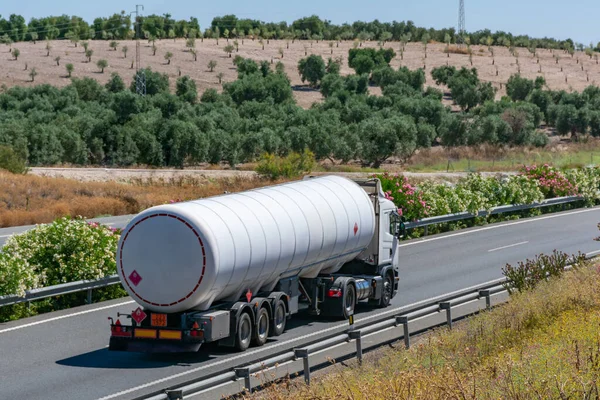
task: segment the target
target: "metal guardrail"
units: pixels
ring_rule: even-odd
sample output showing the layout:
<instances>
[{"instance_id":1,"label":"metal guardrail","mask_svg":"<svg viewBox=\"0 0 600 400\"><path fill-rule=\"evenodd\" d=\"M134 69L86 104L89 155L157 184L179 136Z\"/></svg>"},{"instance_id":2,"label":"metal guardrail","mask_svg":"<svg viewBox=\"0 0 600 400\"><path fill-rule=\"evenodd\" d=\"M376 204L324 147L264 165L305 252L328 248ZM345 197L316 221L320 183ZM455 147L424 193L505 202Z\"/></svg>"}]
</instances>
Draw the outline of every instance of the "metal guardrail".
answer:
<instances>
[{"instance_id":1,"label":"metal guardrail","mask_svg":"<svg viewBox=\"0 0 600 400\"><path fill-rule=\"evenodd\" d=\"M251 393L254 386L260 386L267 382L277 379L272 375L267 375L268 371L277 366L302 359L303 365L303 376L306 384L310 386L311 366L309 357L313 354L346 343L355 342L356 350L346 354L344 358L356 358L362 364L363 354L362 338L368 335L380 333L390 328L402 326L402 334L395 339L403 339L405 348L411 348L411 339L409 325L412 322L437 315L441 312L445 312L447 328L452 329L454 319L452 315L452 309L485 299L485 306L478 306L477 312L482 309L491 309L492 305L491 296L508 292L506 286L507 278L500 278L483 284L436 297L406 308L391 317L383 317L373 322L359 322L354 326L350 326L346 329L331 336L319 339L301 347L293 348L261 361L228 369L205 378L191 380L150 394L135 398L135 400L161 400L184 399L199 392L244 379L244 390ZM263 374L258 385L252 385L252 377L258 378L258 374ZM425 329L439 326L439 322L433 321L427 325ZM564 269L569 271L573 267L569 265ZM314 368L325 363L319 362ZM586 255L586 260L593 257Z\"/></svg>"},{"instance_id":2,"label":"metal guardrail","mask_svg":"<svg viewBox=\"0 0 600 400\"><path fill-rule=\"evenodd\" d=\"M357 323L355 327L350 327L329 337L322 338L315 342L298 348L293 348L264 360L250 364L228 369L203 379L193 379L178 385L136 398L135 400L160 400L183 399L187 396L218 386L236 382L243 379L245 390L251 392L253 388L252 378L258 374L262 373L261 384L270 380L264 372L284 363L292 362L302 359L303 363L303 375L306 383L310 384L311 371L310 356L315 353L338 345L354 341L357 349L348 355L356 358L362 363L363 354L362 337L383 331L393 327L403 326L403 334L397 338L403 340L406 348L410 347L409 324L413 321L445 312L448 327L452 329L452 309L456 307L482 299L486 301L485 308L491 308L491 296L507 291L504 287L505 277L482 285L473 287L441 296L408 308L391 317L384 317L372 323ZM437 322L428 327L439 325Z\"/></svg>"},{"instance_id":3,"label":"metal guardrail","mask_svg":"<svg viewBox=\"0 0 600 400\"><path fill-rule=\"evenodd\" d=\"M431 225L439 224L480 217L505 213L558 205L563 205L584 200L579 196L569 196L567 197L561 197L544 200L538 203L515 205L507 205L495 207L488 211L486 210L479 211L476 215L466 212L424 218L420 220L412 222L407 222L405 225L406 229L412 229L420 227L425 227L427 232L427 227Z\"/></svg>"},{"instance_id":4,"label":"metal guardrail","mask_svg":"<svg viewBox=\"0 0 600 400\"><path fill-rule=\"evenodd\" d=\"M0 296L0 307L15 304L34 301L50 297L85 291L87 291L87 302L89 305L92 301L92 290L105 287L120 283L118 275L113 275L98 280L88 281L83 280L81 281L72 282L41 288L31 290L26 292L25 296L10 295L8 296Z\"/></svg>"},{"instance_id":5,"label":"metal guardrail","mask_svg":"<svg viewBox=\"0 0 600 400\"><path fill-rule=\"evenodd\" d=\"M68 283L27 291L24 297L14 295L0 296L0 307L9 305L38 300L50 297L68 294L83 291L87 291L87 303L91 304L92 290L120 283L117 275L113 275L96 281L80 281ZM548 199L538 203L518 205L508 205L496 207L488 211L481 211L476 215L467 212L426 218L418 221L408 222L405 225L407 229L412 229L420 227L425 227L425 235L427 235L427 227L431 225L445 223L478 217L483 217L489 215L495 215L510 212L571 203L583 200L583 198L578 196L571 196Z\"/></svg>"}]
</instances>

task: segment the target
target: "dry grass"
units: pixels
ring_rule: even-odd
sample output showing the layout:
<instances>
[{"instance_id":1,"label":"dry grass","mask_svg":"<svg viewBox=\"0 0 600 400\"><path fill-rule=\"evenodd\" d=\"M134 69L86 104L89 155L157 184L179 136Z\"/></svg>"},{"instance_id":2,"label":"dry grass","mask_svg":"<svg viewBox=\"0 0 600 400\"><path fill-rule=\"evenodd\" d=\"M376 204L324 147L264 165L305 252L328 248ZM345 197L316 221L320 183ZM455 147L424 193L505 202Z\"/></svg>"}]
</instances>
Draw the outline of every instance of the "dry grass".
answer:
<instances>
[{"instance_id":1,"label":"dry grass","mask_svg":"<svg viewBox=\"0 0 600 400\"><path fill-rule=\"evenodd\" d=\"M600 163L600 141L591 137L587 143L570 143L564 144L557 141L543 149L523 146L513 148L493 146L484 144L479 146L447 148L437 147L421 150L410 159L403 169L407 171L424 172L449 170L450 171L513 171L524 165L541 164L547 163L560 167L574 167Z\"/></svg>"},{"instance_id":2,"label":"dry grass","mask_svg":"<svg viewBox=\"0 0 600 400\"><path fill-rule=\"evenodd\" d=\"M466 47L461 47L454 45L450 45L452 46L448 46L444 49L444 53L449 54L458 54L467 55L471 54L471 50Z\"/></svg>"},{"instance_id":3,"label":"dry grass","mask_svg":"<svg viewBox=\"0 0 600 400\"><path fill-rule=\"evenodd\" d=\"M257 178L232 177L215 180L186 176L168 179L133 179L130 184L111 182L82 182L60 178L51 178L27 175L15 175L0 171L0 227L16 226L50 222L57 218L65 216L80 216L91 218L103 215L119 215L137 213L148 207L179 200L188 200L221 194L225 191L235 192L268 185L273 182Z\"/></svg>"},{"instance_id":4,"label":"dry grass","mask_svg":"<svg viewBox=\"0 0 600 400\"><path fill-rule=\"evenodd\" d=\"M532 292L514 296L508 304L472 318L451 332L441 329L431 335L423 342L409 350L388 350L376 361L349 368L334 365L324 378L314 380L310 388L297 380L270 387L254 396L245 397L273 400L296 399L353 399L358 400L409 399L597 399L599 395L600 365L600 273L596 266L586 266L576 272L567 274L563 278L545 283Z\"/></svg>"}]
</instances>

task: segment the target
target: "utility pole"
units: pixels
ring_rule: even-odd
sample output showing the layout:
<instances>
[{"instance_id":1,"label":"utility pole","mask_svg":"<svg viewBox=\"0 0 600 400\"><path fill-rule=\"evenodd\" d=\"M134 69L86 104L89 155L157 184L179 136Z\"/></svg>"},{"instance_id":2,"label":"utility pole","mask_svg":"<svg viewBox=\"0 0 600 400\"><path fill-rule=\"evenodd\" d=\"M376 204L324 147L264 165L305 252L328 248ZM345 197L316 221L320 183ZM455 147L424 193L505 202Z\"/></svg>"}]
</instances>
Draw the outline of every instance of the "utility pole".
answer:
<instances>
[{"instance_id":1,"label":"utility pole","mask_svg":"<svg viewBox=\"0 0 600 400\"><path fill-rule=\"evenodd\" d=\"M130 14L135 14L135 25L136 47L136 58L135 62L136 74L135 73L136 81L136 92L138 95L145 96L146 94L146 83L145 70L141 69L141 46L140 42L141 34L141 28L140 7L143 12L144 6L142 5L136 5L136 10Z\"/></svg>"},{"instance_id":2,"label":"utility pole","mask_svg":"<svg viewBox=\"0 0 600 400\"><path fill-rule=\"evenodd\" d=\"M459 0L459 15L458 30L457 43L460 44L464 44L465 26L465 7L464 0Z\"/></svg>"}]
</instances>

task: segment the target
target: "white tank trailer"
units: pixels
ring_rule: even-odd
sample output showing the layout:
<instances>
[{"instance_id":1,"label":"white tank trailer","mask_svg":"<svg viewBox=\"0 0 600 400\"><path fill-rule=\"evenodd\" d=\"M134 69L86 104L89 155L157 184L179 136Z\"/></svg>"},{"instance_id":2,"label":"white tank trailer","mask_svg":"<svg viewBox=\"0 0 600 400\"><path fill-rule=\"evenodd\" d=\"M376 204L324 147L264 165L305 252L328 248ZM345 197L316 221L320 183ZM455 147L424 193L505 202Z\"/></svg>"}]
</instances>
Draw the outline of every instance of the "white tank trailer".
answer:
<instances>
[{"instance_id":1,"label":"white tank trailer","mask_svg":"<svg viewBox=\"0 0 600 400\"><path fill-rule=\"evenodd\" d=\"M124 323L111 319L110 350L168 352L197 351L203 343L217 341L222 345L244 350L252 344L260 346L271 336L278 336L284 331L286 320L305 307L313 315L347 318L352 317L357 301L366 300L374 306L387 307L397 291L398 269L397 240L403 232L403 224L393 203L386 199L378 179L351 180L338 176L323 176L254 190L150 208L135 216L122 232L117 251L117 269L123 287L140 306L130 314L120 314L131 321Z\"/></svg>"}]
</instances>

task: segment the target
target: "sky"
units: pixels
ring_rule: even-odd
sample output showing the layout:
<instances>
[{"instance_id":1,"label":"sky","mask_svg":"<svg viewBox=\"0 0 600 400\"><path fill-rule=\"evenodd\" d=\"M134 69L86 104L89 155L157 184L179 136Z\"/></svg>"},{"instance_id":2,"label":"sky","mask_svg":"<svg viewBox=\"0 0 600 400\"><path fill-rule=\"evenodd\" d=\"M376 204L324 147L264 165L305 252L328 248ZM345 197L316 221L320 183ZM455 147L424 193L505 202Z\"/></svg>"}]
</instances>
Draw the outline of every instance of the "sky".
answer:
<instances>
[{"instance_id":1,"label":"sky","mask_svg":"<svg viewBox=\"0 0 600 400\"><path fill-rule=\"evenodd\" d=\"M12 13L23 15L28 22L30 18L64 14L81 16L90 23L96 16L108 16L122 10L129 12L135 10L136 3L144 5L144 15L170 13L175 19L188 19L191 15L198 18L202 29L208 27L213 17L228 14L234 14L241 18L249 18L275 22L284 21L291 22L298 18L314 14L338 24L360 20L401 21L412 20L418 26L439 28L456 26L458 19L458 0L315 0L292 1L288 0L244 0L214 1L172 0L168 1L152 0L104 0L100 1L68 0L29 0L25 1L3 1L0 7L0 13L5 19ZM557 39L571 38L586 45L600 42L600 31L597 20L600 10L600 0L573 0L568 2L556 0L465 0L467 32L482 29L501 30L515 34L527 34L533 37L553 37Z\"/></svg>"}]
</instances>

